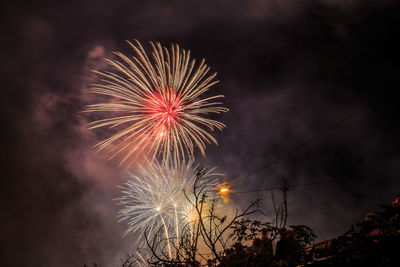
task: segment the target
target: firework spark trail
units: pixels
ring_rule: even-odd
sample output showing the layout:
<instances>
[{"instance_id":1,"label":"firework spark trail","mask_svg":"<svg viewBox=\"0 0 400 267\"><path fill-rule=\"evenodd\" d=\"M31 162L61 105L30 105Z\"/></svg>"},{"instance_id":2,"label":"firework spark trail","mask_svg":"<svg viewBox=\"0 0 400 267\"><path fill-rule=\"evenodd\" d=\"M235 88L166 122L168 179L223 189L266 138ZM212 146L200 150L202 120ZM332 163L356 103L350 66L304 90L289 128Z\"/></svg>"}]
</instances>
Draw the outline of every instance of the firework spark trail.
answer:
<instances>
[{"instance_id":1,"label":"firework spark trail","mask_svg":"<svg viewBox=\"0 0 400 267\"><path fill-rule=\"evenodd\" d=\"M219 81L214 80L216 73L208 75L210 68L204 63L204 59L196 66L194 59L190 59L190 51L184 50L173 44L169 50L158 43L150 43L152 47L152 61L148 56L146 52L138 41L133 44L127 41L137 56L130 58L119 52L114 53L119 60L106 59L115 71L95 72L102 78L101 83L92 85L86 92L102 95L112 99L108 102L89 105L85 107L85 112L94 112L109 113L110 117L94 121L90 125L91 129L106 127L114 128L116 132L96 145L98 151L107 148L111 151L111 159L118 155L122 158L120 164L124 164L128 167L136 161L138 156L143 153L150 162L157 156L162 156L162 161L173 161L176 165L182 160L193 159L196 146L204 156L206 143L217 143L216 139L209 133L216 129L221 130L226 127L222 122L203 117L210 113L220 114L229 110L216 100L222 98L224 95L219 95L203 98L199 97Z\"/></svg>"},{"instance_id":2,"label":"firework spark trail","mask_svg":"<svg viewBox=\"0 0 400 267\"><path fill-rule=\"evenodd\" d=\"M138 231L141 232L148 231L150 240L158 230L166 227L168 236L178 237L180 229L185 225L191 222L192 218L187 218L188 214L188 207L190 203L186 197L190 197L197 175L198 166L194 166L191 161L187 164L183 164L179 167L169 167L165 164L160 164L156 161L148 164L144 167L139 164L138 175L129 174L130 180L122 187L122 195L119 199L119 205L123 206L118 212L119 221L126 221L128 226L125 234ZM214 172L215 168L207 171L203 174L198 182L199 186L206 185L207 187L216 188L215 192L208 192L218 194L218 178L224 175Z\"/></svg>"}]
</instances>

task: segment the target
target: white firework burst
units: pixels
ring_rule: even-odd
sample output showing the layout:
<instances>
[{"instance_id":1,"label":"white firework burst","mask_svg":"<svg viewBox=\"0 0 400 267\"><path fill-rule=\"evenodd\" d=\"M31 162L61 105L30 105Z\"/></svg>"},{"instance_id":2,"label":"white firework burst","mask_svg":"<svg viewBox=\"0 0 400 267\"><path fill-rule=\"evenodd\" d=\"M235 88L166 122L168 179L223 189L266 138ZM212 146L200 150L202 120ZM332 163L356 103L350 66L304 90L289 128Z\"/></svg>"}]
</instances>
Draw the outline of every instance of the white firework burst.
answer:
<instances>
[{"instance_id":1,"label":"white firework burst","mask_svg":"<svg viewBox=\"0 0 400 267\"><path fill-rule=\"evenodd\" d=\"M129 173L130 179L122 187L122 196L118 198L119 202L118 204L122 206L118 213L119 221L125 221L128 227L125 233L134 232L148 233L151 239L160 228L165 234L167 238L173 237L178 237L180 229L192 219L187 219L188 213L188 208L191 205L189 201L193 193L193 186L199 174L199 165L196 166L191 162L174 167L170 167L165 164L160 164L156 161L150 162L144 167L139 164L138 174ZM198 182L199 186L206 186L215 190L207 190L209 194L218 194L218 180L223 174L214 172L215 168L203 172Z\"/></svg>"}]
</instances>

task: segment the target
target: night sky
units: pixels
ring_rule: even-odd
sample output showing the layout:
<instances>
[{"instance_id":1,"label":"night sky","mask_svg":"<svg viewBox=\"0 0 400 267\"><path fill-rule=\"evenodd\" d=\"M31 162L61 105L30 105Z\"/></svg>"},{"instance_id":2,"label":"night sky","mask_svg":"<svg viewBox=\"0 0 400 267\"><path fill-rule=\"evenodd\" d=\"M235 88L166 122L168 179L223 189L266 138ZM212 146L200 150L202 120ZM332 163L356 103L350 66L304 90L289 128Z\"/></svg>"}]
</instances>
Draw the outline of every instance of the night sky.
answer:
<instances>
[{"instance_id":1,"label":"night sky","mask_svg":"<svg viewBox=\"0 0 400 267\"><path fill-rule=\"evenodd\" d=\"M192 52L193 58L204 58L221 82L212 91L226 95L224 103L231 111L219 117L228 127L221 133L215 133L220 146L208 145L205 159L198 153L196 160L208 166L216 166L230 181L248 174L307 140L368 103L365 110L319 138L262 171L235 184L234 190L245 191L278 185L282 177L294 184L396 171L400 171L399 77L400 72L399 49L400 4L390 0L305 0L301 1L279 0L149 1L117 0L111 1L98 0L94 1L33 1L29 3L2 4L3 22L0 31L2 88L1 101L1 164L0 266L81 266L95 262L102 266L116 266L120 259L134 248L135 234L121 238L126 226L115 219L117 210L115 198L119 196L118 186L126 180L126 175L116 161L107 161L107 155L94 152L91 147L99 140L99 134L87 130L88 117L80 112L91 100L81 92L96 78L89 70L104 67L104 58L111 57L113 51L131 52L125 40L158 41L165 45L176 43ZM350 225L361 220L366 212L376 209L379 204L388 204L400 190L400 175L382 175L349 181L294 188L289 193L289 224L304 224L313 228L320 240L334 237L346 231ZM269 192L232 195L230 205L243 207L256 198L264 197L262 208L268 213Z\"/></svg>"}]
</instances>

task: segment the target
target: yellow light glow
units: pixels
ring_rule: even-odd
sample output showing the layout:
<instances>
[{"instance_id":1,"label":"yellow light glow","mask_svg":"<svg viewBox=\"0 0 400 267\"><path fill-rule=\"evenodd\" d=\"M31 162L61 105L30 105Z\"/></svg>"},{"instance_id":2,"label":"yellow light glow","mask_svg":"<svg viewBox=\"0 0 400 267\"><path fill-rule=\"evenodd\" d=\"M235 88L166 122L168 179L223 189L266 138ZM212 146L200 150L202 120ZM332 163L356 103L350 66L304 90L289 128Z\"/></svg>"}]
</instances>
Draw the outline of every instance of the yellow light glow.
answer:
<instances>
[{"instance_id":1,"label":"yellow light glow","mask_svg":"<svg viewBox=\"0 0 400 267\"><path fill-rule=\"evenodd\" d=\"M220 188L219 192L220 190L220 193L225 193L229 191L229 188L225 187L221 187L223 188Z\"/></svg>"}]
</instances>

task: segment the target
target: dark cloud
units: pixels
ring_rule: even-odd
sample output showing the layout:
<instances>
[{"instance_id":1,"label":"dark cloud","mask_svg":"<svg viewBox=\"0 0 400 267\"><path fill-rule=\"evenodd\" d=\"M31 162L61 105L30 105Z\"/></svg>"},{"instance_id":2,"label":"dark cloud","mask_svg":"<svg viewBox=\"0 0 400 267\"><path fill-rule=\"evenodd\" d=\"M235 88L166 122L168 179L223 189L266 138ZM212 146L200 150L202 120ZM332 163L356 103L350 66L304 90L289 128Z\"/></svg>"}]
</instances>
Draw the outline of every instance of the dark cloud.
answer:
<instances>
[{"instance_id":1,"label":"dark cloud","mask_svg":"<svg viewBox=\"0 0 400 267\"><path fill-rule=\"evenodd\" d=\"M399 167L398 80L398 46L399 5L394 1L276 1L245 0L241 1L96 1L34 2L23 5L10 4L4 8L6 24L0 33L7 40L0 43L3 54L1 64L2 78L2 180L1 195L2 223L0 253L0 266L81 266L85 263L97 262L102 266L115 266L121 257L134 246L135 235L123 238L124 225L116 222L115 197L119 196L117 186L126 178L115 162L108 162L102 153L95 153L91 148L97 137L86 128L87 118L80 111L91 100L80 92L95 78L88 70L104 67L103 57L110 57L113 50L129 52L124 40L136 38L142 41L156 40L166 44L175 42L190 50L195 58L205 58L222 82L214 90L226 95L225 103L231 110L221 118L229 127L221 134L217 134L220 145L207 147L207 158L200 160L225 172L228 180L245 175L308 139L366 103L371 104L366 110L314 142L263 171L237 183L237 190L248 190L279 184L279 177L285 176L291 184L305 183L333 177L353 176L395 170ZM377 204L388 203L399 190L398 177L390 176L300 188L290 192L291 222L307 224L315 229L320 238L329 238L342 232ZM255 193L232 197L231 202L242 206L258 196L265 197L265 208L269 207L268 194Z\"/></svg>"}]
</instances>

